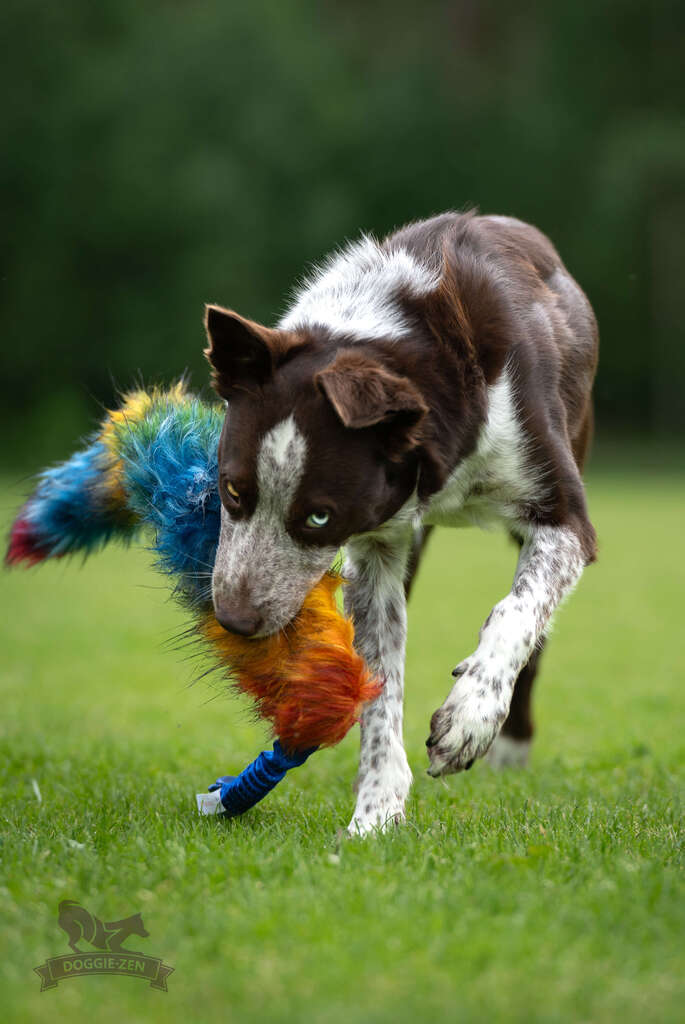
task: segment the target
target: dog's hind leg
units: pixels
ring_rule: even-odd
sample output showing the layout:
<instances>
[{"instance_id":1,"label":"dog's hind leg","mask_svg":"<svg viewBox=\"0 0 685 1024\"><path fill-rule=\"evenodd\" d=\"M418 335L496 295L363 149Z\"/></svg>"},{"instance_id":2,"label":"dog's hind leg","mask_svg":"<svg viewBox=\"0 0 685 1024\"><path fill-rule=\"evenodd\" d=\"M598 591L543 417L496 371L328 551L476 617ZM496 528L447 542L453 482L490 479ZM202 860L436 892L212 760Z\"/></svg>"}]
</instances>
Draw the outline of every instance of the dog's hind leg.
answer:
<instances>
[{"instance_id":1,"label":"dog's hind leg","mask_svg":"<svg viewBox=\"0 0 685 1024\"><path fill-rule=\"evenodd\" d=\"M411 783L411 775L402 740L404 665L406 625L405 573L411 545L411 531L406 525L354 540L348 547L344 573L350 581L345 590L346 611L352 616L355 627L355 645L371 669L378 674L384 684L381 695L364 708L361 719L361 739L356 808L348 830L351 835L364 835L399 821L404 817L404 805Z\"/></svg>"}]
</instances>

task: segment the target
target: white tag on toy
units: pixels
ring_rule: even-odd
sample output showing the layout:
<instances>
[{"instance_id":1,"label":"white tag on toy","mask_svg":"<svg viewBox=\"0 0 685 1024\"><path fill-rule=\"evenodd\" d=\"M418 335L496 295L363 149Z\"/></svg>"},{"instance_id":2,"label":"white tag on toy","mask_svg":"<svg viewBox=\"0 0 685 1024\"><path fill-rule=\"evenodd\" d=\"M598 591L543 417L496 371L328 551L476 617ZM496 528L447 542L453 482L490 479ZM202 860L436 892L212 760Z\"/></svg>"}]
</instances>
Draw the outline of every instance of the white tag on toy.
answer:
<instances>
[{"instance_id":1,"label":"white tag on toy","mask_svg":"<svg viewBox=\"0 0 685 1024\"><path fill-rule=\"evenodd\" d=\"M225 809L221 801L221 791L218 789L213 792L200 793L196 794L197 807L198 811L201 815L213 815L225 813Z\"/></svg>"}]
</instances>

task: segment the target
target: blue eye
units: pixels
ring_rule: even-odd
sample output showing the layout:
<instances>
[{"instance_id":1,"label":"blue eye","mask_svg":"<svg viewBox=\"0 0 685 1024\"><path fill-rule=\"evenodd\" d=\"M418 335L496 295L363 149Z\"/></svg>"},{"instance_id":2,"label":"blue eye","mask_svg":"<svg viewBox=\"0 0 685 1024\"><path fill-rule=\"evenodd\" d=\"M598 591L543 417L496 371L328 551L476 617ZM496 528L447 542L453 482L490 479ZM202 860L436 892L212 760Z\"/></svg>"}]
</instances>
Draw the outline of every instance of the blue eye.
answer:
<instances>
[{"instance_id":1,"label":"blue eye","mask_svg":"<svg viewBox=\"0 0 685 1024\"><path fill-rule=\"evenodd\" d=\"M318 511L310 514L306 520L306 526L312 528L321 528L327 525L330 518L329 512L325 511Z\"/></svg>"}]
</instances>

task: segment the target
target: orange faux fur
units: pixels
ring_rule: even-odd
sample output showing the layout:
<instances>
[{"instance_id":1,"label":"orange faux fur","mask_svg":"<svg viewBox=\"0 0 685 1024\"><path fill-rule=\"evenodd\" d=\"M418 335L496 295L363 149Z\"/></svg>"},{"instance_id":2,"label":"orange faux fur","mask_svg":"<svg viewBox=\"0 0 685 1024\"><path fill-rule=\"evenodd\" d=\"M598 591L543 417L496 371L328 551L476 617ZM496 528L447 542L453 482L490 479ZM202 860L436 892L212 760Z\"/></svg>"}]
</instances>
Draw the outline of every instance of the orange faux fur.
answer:
<instances>
[{"instance_id":1,"label":"orange faux fur","mask_svg":"<svg viewBox=\"0 0 685 1024\"><path fill-rule=\"evenodd\" d=\"M274 733L287 751L291 752L338 743L358 719L363 704L380 694L382 684L373 677L363 660L353 649L353 625L338 612L335 595L342 578L331 572L309 593L298 616L286 630L270 637L249 639L226 632L209 611L200 625L201 632L211 642L237 688L251 696L256 703L260 716L272 722Z\"/></svg>"}]
</instances>

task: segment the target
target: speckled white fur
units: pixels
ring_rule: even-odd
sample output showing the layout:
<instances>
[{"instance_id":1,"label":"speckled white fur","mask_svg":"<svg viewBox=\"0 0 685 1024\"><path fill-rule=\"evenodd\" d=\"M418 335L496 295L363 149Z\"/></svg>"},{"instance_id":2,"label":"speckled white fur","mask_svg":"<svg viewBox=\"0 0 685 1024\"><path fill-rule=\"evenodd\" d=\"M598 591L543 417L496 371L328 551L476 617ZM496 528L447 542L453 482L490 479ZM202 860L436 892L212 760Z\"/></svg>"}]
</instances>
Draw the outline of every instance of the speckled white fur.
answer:
<instances>
[{"instance_id":1,"label":"speckled white fur","mask_svg":"<svg viewBox=\"0 0 685 1024\"><path fill-rule=\"evenodd\" d=\"M276 632L292 620L299 610L308 592L330 566L336 554L336 548L306 546L295 542L285 528L288 512L305 469L307 448L305 439L291 416L274 426L264 437L259 452L257 466L258 501L251 518L235 521L222 506L220 536L212 580L214 602L231 601L238 593L262 616L260 636Z\"/></svg>"},{"instance_id":2,"label":"speckled white fur","mask_svg":"<svg viewBox=\"0 0 685 1024\"><path fill-rule=\"evenodd\" d=\"M303 327L322 326L335 333L364 340L376 338L399 338L409 333L411 326L397 298L402 292L415 297L430 292L439 285L439 273L420 263L403 248L385 249L371 236L364 236L332 256L313 272L297 292L289 309L278 324L280 328L292 330Z\"/></svg>"},{"instance_id":3,"label":"speckled white fur","mask_svg":"<svg viewBox=\"0 0 685 1024\"><path fill-rule=\"evenodd\" d=\"M384 682L383 690L377 699L364 708L361 721L361 740L356 807L348 830L351 835L365 835L378 829L382 830L402 819L412 777L403 745L402 733L406 612L404 577L412 535L411 527L400 519L373 534L353 539L348 546L344 573L350 581L345 591L345 605L355 622L355 645L370 666Z\"/></svg>"}]
</instances>

